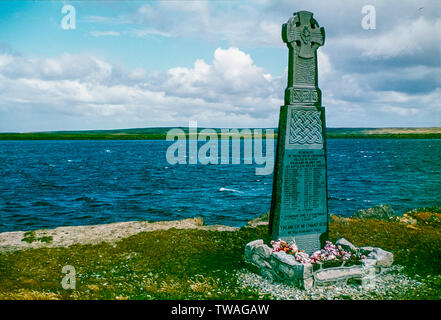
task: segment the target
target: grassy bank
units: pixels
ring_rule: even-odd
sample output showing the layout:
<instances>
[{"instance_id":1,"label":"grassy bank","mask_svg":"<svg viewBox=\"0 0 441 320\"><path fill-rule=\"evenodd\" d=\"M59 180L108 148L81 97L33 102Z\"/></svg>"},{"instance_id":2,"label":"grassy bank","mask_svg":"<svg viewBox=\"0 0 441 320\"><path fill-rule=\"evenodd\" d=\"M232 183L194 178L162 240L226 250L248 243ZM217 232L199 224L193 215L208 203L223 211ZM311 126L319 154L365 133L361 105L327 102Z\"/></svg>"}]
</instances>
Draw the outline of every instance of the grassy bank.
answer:
<instances>
[{"instance_id":1,"label":"grassy bank","mask_svg":"<svg viewBox=\"0 0 441 320\"><path fill-rule=\"evenodd\" d=\"M235 231L222 231L195 229L177 229L159 230L139 233L123 239L115 243L77 244L66 247L29 249L2 253L0 257L0 299L202 299L264 299L270 297L250 288L243 288L237 285L237 272L244 268L243 251L246 243L259 238L269 242L266 216L252 226L247 226ZM404 266L404 273L424 283L418 291L402 289L391 298L395 299L440 299L441 295L441 230L435 212L416 210L410 218L411 223L403 221L387 221L352 219L333 217L330 223L330 238L333 242L340 237L344 237L358 246L368 245L381 247L394 253L396 263ZM77 275L76 290L63 290L60 283L63 276L61 270L64 265L71 265L75 267Z\"/></svg>"},{"instance_id":2,"label":"grassy bank","mask_svg":"<svg viewBox=\"0 0 441 320\"><path fill-rule=\"evenodd\" d=\"M151 128L129 129L105 130L65 131L37 132L32 132L18 133L14 132L6 133L0 133L0 140L164 140L171 127L161 127L157 128ZM327 128L327 138L332 139L372 138L379 139L391 138L396 139L441 139L441 127L436 127L432 128ZM219 139L226 137L220 133L221 129L215 129ZM239 134L232 134L232 138L244 137ZM188 128L180 127L185 132L188 138ZM277 128L271 128L275 132L277 133ZM245 135L245 138L252 137ZM262 132L265 133L265 127ZM277 137L276 133L273 137ZM202 130L202 127L197 130Z\"/></svg>"}]
</instances>

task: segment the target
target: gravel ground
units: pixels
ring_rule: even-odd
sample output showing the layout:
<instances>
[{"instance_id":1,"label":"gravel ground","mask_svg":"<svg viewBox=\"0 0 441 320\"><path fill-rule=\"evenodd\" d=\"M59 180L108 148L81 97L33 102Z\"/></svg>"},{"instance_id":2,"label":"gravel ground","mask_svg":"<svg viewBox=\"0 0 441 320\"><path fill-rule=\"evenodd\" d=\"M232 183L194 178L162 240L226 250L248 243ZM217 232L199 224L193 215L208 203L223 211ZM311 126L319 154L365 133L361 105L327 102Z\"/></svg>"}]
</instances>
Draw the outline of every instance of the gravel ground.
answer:
<instances>
[{"instance_id":1,"label":"gravel ground","mask_svg":"<svg viewBox=\"0 0 441 320\"><path fill-rule=\"evenodd\" d=\"M250 287L260 292L262 297L270 295L271 299L282 300L332 300L349 299L353 300L392 299L399 293L401 293L405 290L417 290L421 283L407 277L401 273L403 268L402 266L396 265L385 270L377 277L369 288L363 288L363 286L354 282L346 284L338 284L327 286L317 287L308 291L288 285L271 281L251 272L244 268L238 273L239 285L243 287Z\"/></svg>"}]
</instances>

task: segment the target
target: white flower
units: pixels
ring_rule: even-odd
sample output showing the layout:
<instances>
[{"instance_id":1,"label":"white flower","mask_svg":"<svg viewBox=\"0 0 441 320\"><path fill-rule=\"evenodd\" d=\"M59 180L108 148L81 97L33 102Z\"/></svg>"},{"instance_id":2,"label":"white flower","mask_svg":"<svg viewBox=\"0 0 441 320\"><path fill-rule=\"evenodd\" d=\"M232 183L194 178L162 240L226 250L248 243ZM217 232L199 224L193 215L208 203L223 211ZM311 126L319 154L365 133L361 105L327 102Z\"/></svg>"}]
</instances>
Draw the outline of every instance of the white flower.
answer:
<instances>
[{"instance_id":1,"label":"white flower","mask_svg":"<svg viewBox=\"0 0 441 320\"><path fill-rule=\"evenodd\" d=\"M292 240L289 244L290 247L295 251L299 250L298 249L297 245L296 244L295 240Z\"/></svg>"},{"instance_id":2,"label":"white flower","mask_svg":"<svg viewBox=\"0 0 441 320\"><path fill-rule=\"evenodd\" d=\"M337 257L334 256L336 255L330 254L327 258L328 261L333 260Z\"/></svg>"},{"instance_id":3,"label":"white flower","mask_svg":"<svg viewBox=\"0 0 441 320\"><path fill-rule=\"evenodd\" d=\"M317 250L319 251L315 251L312 256L316 257L321 255L321 250Z\"/></svg>"}]
</instances>

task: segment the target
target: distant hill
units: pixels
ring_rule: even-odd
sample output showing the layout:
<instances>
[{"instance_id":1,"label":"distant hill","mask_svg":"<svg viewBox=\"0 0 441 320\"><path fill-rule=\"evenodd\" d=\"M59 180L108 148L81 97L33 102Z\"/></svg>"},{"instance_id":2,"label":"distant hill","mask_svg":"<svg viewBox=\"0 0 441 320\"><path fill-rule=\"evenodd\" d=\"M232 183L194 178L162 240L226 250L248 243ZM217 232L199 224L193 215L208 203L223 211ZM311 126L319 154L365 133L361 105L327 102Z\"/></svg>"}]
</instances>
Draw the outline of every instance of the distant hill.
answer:
<instances>
[{"instance_id":1,"label":"distant hill","mask_svg":"<svg viewBox=\"0 0 441 320\"><path fill-rule=\"evenodd\" d=\"M125 129L103 130L62 131L34 132L16 133L18 132L0 133L0 140L160 140L165 139L167 132L175 127L153 127L149 128L139 128ZM425 128L327 128L327 138L331 139L352 138L384 138L441 139L441 127L430 127ZM273 129L276 134L278 128L257 128L262 129L264 133L266 129ZM187 133L188 133L188 127L178 127ZM220 134L221 128L214 129ZM198 128L199 131L205 128ZM239 132L243 128L238 128ZM248 128L252 130L256 128Z\"/></svg>"},{"instance_id":2,"label":"distant hill","mask_svg":"<svg viewBox=\"0 0 441 320\"><path fill-rule=\"evenodd\" d=\"M332 139L333 138L407 138L416 139L420 138L425 139L441 139L441 127L424 127L422 128L327 128L327 137Z\"/></svg>"}]
</instances>

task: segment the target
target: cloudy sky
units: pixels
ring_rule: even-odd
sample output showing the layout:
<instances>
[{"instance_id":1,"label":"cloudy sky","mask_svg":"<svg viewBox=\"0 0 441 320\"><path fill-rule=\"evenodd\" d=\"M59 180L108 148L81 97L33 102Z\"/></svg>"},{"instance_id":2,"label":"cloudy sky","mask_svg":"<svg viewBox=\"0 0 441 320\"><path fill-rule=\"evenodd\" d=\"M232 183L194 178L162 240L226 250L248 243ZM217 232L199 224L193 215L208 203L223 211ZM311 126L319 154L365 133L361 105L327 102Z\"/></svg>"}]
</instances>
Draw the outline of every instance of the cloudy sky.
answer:
<instances>
[{"instance_id":1,"label":"cloudy sky","mask_svg":"<svg viewBox=\"0 0 441 320\"><path fill-rule=\"evenodd\" d=\"M332 127L404 127L441 126L441 6L439 1L372 0L296 1L252 0L180 1L0 1L0 132L124 128L160 126L187 126L189 120L198 122L199 127L277 127L279 108L282 104L286 79L288 51L280 36L281 25L291 17L294 11L309 10L326 32L326 43L319 50L319 85L323 93L323 103L327 111L327 126ZM374 5L376 16L376 28L367 30L362 27L364 5ZM74 27L65 17L71 12L63 11L65 4L75 8L75 29L66 29L62 26Z\"/></svg>"}]
</instances>

